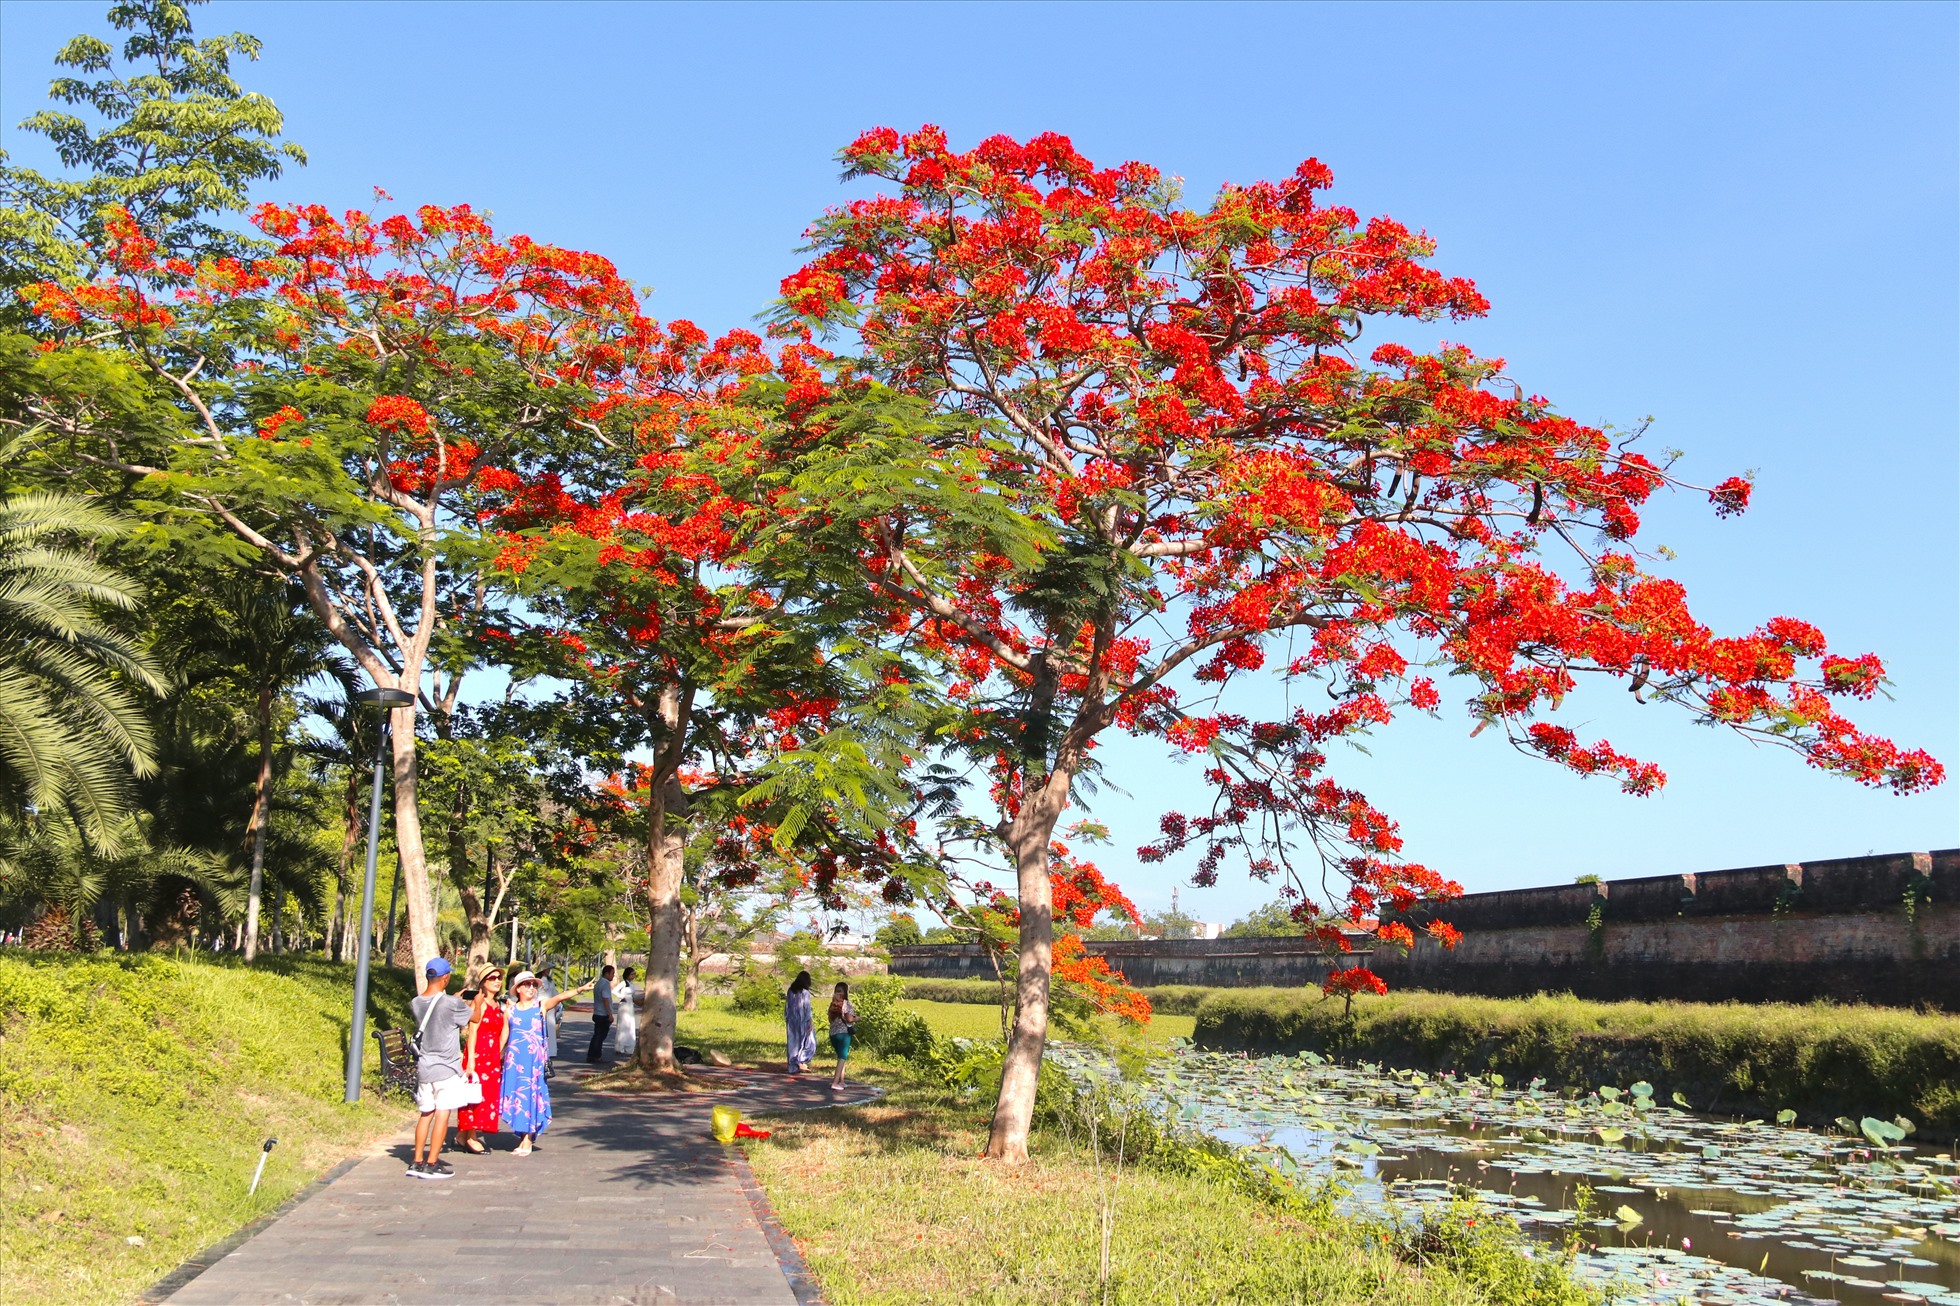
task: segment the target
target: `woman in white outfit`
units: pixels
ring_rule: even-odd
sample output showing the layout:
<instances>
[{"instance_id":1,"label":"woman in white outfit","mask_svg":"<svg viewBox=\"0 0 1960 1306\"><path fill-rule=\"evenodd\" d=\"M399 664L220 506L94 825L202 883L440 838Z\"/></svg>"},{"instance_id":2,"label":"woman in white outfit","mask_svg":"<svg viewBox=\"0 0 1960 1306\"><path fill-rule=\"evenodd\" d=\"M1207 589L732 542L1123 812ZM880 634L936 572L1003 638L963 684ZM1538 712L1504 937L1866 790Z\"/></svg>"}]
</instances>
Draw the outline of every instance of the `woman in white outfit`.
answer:
<instances>
[{"instance_id":1,"label":"woman in white outfit","mask_svg":"<svg viewBox=\"0 0 1960 1306\"><path fill-rule=\"evenodd\" d=\"M637 1043L637 1022L635 1006L636 993L633 988L636 970L628 966L623 972L620 983L615 987L613 998L615 1007L614 1044L615 1053L622 1058L634 1055Z\"/></svg>"},{"instance_id":2,"label":"woman in white outfit","mask_svg":"<svg viewBox=\"0 0 1960 1306\"><path fill-rule=\"evenodd\" d=\"M558 1055L558 1026L560 1018L560 1009L557 1003L547 1003L544 1027L547 1045L546 1075L550 1078L552 1071L552 1063ZM555 998L560 991L552 979L552 968L547 964L539 967L536 973L539 981L539 998L544 999Z\"/></svg>"}]
</instances>

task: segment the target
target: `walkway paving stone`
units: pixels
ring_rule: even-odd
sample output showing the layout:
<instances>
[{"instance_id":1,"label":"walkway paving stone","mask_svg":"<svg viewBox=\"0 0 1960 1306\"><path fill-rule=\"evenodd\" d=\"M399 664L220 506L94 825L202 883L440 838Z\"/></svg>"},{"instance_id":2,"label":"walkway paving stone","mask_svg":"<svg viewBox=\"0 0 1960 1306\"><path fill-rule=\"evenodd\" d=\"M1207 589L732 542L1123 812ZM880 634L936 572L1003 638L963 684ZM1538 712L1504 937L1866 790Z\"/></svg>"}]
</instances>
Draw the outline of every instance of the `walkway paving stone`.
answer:
<instances>
[{"instance_id":1,"label":"walkway paving stone","mask_svg":"<svg viewBox=\"0 0 1960 1306\"><path fill-rule=\"evenodd\" d=\"M405 1178L411 1138L406 1131L382 1154L361 1159L164 1299L173 1306L390 1304L659 1303L797 1306L815 1301L814 1287L769 1212L738 1149L714 1143L709 1127L712 1105L726 1101L750 1110L810 1108L867 1101L877 1092L859 1085L835 1094L820 1080L753 1071L715 1071L741 1083L733 1093L682 1097L599 1093L574 1087L590 1070L561 1057L553 1084L554 1122L529 1158L509 1154L514 1138L502 1134L489 1156L449 1151L456 1175L441 1182ZM561 1048L584 1050L590 1026L575 1016L566 1020Z\"/></svg>"}]
</instances>

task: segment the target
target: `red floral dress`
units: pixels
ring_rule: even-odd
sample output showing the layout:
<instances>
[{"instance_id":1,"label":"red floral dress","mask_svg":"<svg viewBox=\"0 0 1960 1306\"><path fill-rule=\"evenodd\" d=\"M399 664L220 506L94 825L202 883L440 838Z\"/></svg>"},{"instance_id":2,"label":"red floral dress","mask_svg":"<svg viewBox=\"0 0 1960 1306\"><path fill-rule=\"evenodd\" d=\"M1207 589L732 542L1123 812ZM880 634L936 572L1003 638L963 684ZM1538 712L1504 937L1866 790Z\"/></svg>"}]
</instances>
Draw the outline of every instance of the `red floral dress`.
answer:
<instances>
[{"instance_id":1,"label":"red floral dress","mask_svg":"<svg viewBox=\"0 0 1960 1306\"><path fill-rule=\"evenodd\" d=\"M476 1034L474 1047L476 1072L483 1090L481 1103L461 1108L456 1123L459 1129L493 1132L499 1131L499 1102L501 1090L502 1056L501 1043L506 1017L501 1006L491 1003L485 1006Z\"/></svg>"}]
</instances>

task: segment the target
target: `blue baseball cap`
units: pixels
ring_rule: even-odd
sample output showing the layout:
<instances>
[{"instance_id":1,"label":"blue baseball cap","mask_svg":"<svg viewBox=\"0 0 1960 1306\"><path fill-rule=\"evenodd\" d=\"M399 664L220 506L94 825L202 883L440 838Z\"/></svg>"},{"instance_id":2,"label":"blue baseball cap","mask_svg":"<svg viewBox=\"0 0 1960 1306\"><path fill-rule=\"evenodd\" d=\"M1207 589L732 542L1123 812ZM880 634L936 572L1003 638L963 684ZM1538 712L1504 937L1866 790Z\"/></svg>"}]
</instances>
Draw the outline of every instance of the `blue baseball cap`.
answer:
<instances>
[{"instance_id":1,"label":"blue baseball cap","mask_svg":"<svg viewBox=\"0 0 1960 1306\"><path fill-rule=\"evenodd\" d=\"M439 957L430 961L425 968L425 976L430 979L446 976L452 973L452 967L450 962L443 958Z\"/></svg>"}]
</instances>

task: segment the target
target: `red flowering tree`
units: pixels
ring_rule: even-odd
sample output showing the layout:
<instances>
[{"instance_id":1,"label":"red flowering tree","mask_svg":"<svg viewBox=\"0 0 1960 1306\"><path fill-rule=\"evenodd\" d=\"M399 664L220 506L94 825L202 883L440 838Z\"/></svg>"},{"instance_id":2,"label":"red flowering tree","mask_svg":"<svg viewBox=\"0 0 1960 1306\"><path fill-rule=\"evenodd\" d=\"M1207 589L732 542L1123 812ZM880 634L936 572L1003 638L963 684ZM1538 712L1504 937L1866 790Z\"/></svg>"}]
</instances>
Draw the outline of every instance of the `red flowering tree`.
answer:
<instances>
[{"instance_id":1,"label":"red flowering tree","mask_svg":"<svg viewBox=\"0 0 1960 1306\"><path fill-rule=\"evenodd\" d=\"M492 519L501 537L498 569L525 597L525 622L495 633L518 666L568 682L561 722L593 765L626 777L646 851L649 943L638 1058L647 1070L671 1073L686 918L686 847L704 828L717 830L708 872L724 887L753 882L759 863L749 850L761 831L775 856L805 868L801 891L838 905L842 877L874 882L892 902L908 901L923 863L908 854L913 795L903 786L917 715L892 655L837 646L854 607L798 603L795 584L751 569L743 542L770 513L766 502L728 493L723 469L749 460L755 414L734 402L751 383L778 387L810 370L806 346L791 345L772 361L755 335L739 331L712 342L689 322L641 333L656 344L627 359L601 418L609 435L571 476L548 474L516 488Z\"/></svg>"},{"instance_id":2,"label":"red flowering tree","mask_svg":"<svg viewBox=\"0 0 1960 1306\"><path fill-rule=\"evenodd\" d=\"M1018 874L1019 998L988 1155L1023 1160L1056 960L1053 834L1107 729L1154 737L1200 759L1213 802L1199 813L1167 812L1146 861L1194 852L1198 883L1211 883L1228 856L1289 886L1305 929L1342 948L1340 925L1459 892L1429 868L1403 861L1395 822L1328 773L1327 743L1443 704L1431 668L1462 678L1470 715L1530 752L1647 794L1664 782L1658 768L1543 719L1588 672L1735 730L1791 746L1814 765L1904 792L1940 782L1936 761L1858 732L1834 704L1872 692L1883 672L1875 659L1831 656L1815 628L1781 617L1741 636L1717 636L1689 614L1680 584L1648 573L1632 544L1646 499L1679 482L1664 464L1560 414L1465 348L1362 344L1375 322L1474 317L1487 308L1473 284L1431 268L1432 241L1400 223L1324 202L1329 170L1312 160L1281 181L1227 186L1199 209L1148 164L1098 169L1061 137L991 138L961 153L931 126L906 136L880 128L842 152L847 176L888 182L887 191L828 213L812 230L814 258L783 283L782 331L856 331L864 369L789 417L764 469L774 539L880 601L886 638L945 661L962 717L943 739L989 768L999 839ZM1255 675L1262 684L1310 680L1323 707L1248 714L1225 696ZM1736 478L1704 491L1723 515L1745 507L1750 486ZM1351 969L1332 977L1337 991L1372 986L1374 977Z\"/></svg>"},{"instance_id":3,"label":"red flowering tree","mask_svg":"<svg viewBox=\"0 0 1960 1306\"><path fill-rule=\"evenodd\" d=\"M463 639L489 599L491 553L480 519L602 438L598 420L624 359L649 347L634 291L602 257L498 235L468 206L389 216L265 205L253 220L276 248L268 258L166 259L128 217L109 222L111 277L77 285L42 283L31 291L44 350L28 406L72 456L129 473L135 500L154 520L153 541L296 580L315 613L377 685L410 690L421 702L397 711L393 739L395 822L415 956L438 950L417 798L417 709L451 710L471 656Z\"/></svg>"}]
</instances>

